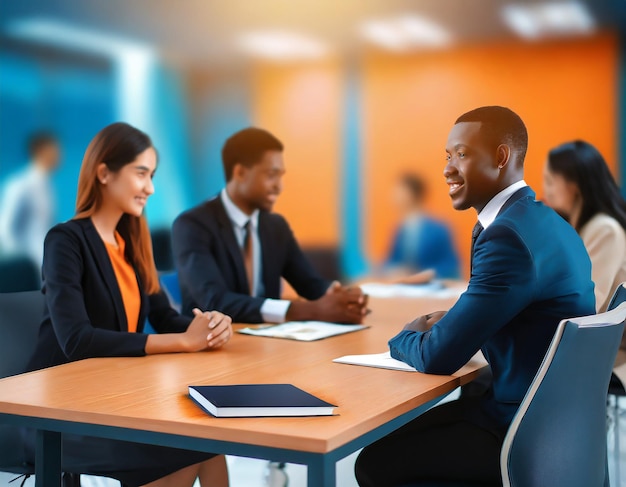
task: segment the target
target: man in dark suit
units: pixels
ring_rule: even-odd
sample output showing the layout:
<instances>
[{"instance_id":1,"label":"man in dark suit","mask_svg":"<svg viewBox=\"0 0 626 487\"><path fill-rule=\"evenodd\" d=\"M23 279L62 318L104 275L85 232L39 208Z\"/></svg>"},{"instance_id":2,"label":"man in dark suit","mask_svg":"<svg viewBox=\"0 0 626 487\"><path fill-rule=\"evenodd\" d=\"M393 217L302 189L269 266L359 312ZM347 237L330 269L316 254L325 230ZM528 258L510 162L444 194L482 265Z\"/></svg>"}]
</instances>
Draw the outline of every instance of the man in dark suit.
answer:
<instances>
[{"instance_id":1,"label":"man in dark suit","mask_svg":"<svg viewBox=\"0 0 626 487\"><path fill-rule=\"evenodd\" d=\"M483 485L501 485L499 462L500 449L509 424L539 367L559 322L564 318L594 314L595 310L590 262L580 238L562 218L535 199L535 195L523 180L523 164L527 146L527 132L522 120L510 110L502 107L482 107L462 115L451 130L446 146L447 160L444 172L453 206L458 210L473 208L478 212L478 223L473 234L472 268L468 289L448 312L438 312L417 318L389 342L392 356L412 365L421 372L451 375L481 349L491 367L494 381L484 396L462 398L435 408L386 437L365 448L357 460L356 472L359 485L376 487L439 482L462 482Z\"/></svg>"},{"instance_id":2,"label":"man in dark suit","mask_svg":"<svg viewBox=\"0 0 626 487\"><path fill-rule=\"evenodd\" d=\"M306 259L285 219L271 210L282 189L282 178L285 172L281 142L267 131L256 128L247 128L231 136L223 146L222 157L227 185L218 196L180 215L173 224L172 237L173 250L182 294L183 313L190 314L192 309L200 305L202 309L217 309L231 316L234 322L281 322L287 320L315 320L346 323L360 323L366 311L366 298L358 287L345 288L320 277ZM285 278L302 299L290 301L281 299L280 278Z\"/></svg>"}]
</instances>

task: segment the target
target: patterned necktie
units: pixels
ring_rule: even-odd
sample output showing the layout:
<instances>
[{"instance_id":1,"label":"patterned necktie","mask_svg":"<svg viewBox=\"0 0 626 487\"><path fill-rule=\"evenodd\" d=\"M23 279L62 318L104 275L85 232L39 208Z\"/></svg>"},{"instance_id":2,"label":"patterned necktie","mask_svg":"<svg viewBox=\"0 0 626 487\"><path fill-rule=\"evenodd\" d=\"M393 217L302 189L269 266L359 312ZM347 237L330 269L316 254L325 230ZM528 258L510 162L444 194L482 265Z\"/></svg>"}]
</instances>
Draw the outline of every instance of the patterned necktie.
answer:
<instances>
[{"instance_id":1,"label":"patterned necktie","mask_svg":"<svg viewBox=\"0 0 626 487\"><path fill-rule=\"evenodd\" d=\"M472 231L471 251L470 260L470 271L473 267L473 259L475 243L478 237L483 230L484 229L480 221L477 221Z\"/></svg>"},{"instance_id":2,"label":"patterned necktie","mask_svg":"<svg viewBox=\"0 0 626 487\"><path fill-rule=\"evenodd\" d=\"M254 262L252 238L251 234L252 228L250 220L248 220L244 226L243 253L244 260L244 264L248 281L250 295L253 295L254 285Z\"/></svg>"}]
</instances>

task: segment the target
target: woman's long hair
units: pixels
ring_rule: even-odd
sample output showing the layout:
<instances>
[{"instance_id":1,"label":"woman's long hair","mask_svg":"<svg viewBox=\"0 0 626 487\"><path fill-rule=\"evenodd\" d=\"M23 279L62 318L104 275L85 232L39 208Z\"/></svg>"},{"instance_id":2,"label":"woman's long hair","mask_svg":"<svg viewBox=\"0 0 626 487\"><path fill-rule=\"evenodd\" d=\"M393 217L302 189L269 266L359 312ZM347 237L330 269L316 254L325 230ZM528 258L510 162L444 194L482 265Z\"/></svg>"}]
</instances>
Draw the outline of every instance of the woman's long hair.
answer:
<instances>
[{"instance_id":1,"label":"woman's long hair","mask_svg":"<svg viewBox=\"0 0 626 487\"><path fill-rule=\"evenodd\" d=\"M124 166L134 161L137 156L153 145L150 139L145 133L127 124L119 122L110 125L101 130L91 141L85 153L79 175L75 218L87 218L91 216L101 207L103 195L101 185L97 177L98 164L105 163L109 171L116 173ZM160 289L157 271L154 262L150 232L144 215L137 217L125 213L116 228L126 243L126 257L135 266L144 287L149 294L157 293Z\"/></svg>"},{"instance_id":2,"label":"woman's long hair","mask_svg":"<svg viewBox=\"0 0 626 487\"><path fill-rule=\"evenodd\" d=\"M576 226L578 233L586 223L598 213L604 213L615 218L626 231L626 202L622 196L619 188L600 152L592 144L578 140L559 145L548 153L548 169L552 172L560 175L578 187L582 201L582 206L580 216Z\"/></svg>"}]
</instances>

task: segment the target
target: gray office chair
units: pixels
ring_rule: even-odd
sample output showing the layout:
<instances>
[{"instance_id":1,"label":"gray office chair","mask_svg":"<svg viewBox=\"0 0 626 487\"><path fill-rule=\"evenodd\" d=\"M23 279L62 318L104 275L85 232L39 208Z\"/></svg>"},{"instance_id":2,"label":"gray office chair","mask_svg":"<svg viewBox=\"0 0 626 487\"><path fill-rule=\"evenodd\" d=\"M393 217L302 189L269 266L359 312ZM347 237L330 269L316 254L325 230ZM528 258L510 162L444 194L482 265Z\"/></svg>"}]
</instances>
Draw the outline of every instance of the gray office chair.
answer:
<instances>
[{"instance_id":1,"label":"gray office chair","mask_svg":"<svg viewBox=\"0 0 626 487\"><path fill-rule=\"evenodd\" d=\"M37 290L41 288L40 275L40 267L32 261L29 257L23 256L15 256L13 257L7 257L0 259L0 293L8 293L30 291Z\"/></svg>"},{"instance_id":2,"label":"gray office chair","mask_svg":"<svg viewBox=\"0 0 626 487\"><path fill-rule=\"evenodd\" d=\"M21 373L25 370L36 343L39 326L43 312L43 296L40 291L27 291L29 292L5 293L0 294L0 334L2 338L0 342L0 374L2 378ZM21 437L19 428L4 425L0 425L0 470L18 474L34 474L34 465L29 465L25 461L21 447Z\"/></svg>"},{"instance_id":3,"label":"gray office chair","mask_svg":"<svg viewBox=\"0 0 626 487\"><path fill-rule=\"evenodd\" d=\"M613 365L626 320L626 302L611 311L586 317L563 320L559 325L544 360L519 408L507 433L501 453L501 467L503 487L584 487L609 485L606 455L606 395Z\"/></svg>"},{"instance_id":4,"label":"gray office chair","mask_svg":"<svg viewBox=\"0 0 626 487\"><path fill-rule=\"evenodd\" d=\"M607 408L608 415L613 432L614 475L614 479L621 479L620 457L621 453L620 444L620 418L623 413L619 407L619 397L626 397L626 389L624 385L616 375L612 374L608 389ZM622 283L615 291L608 306L608 311L618 307L621 303L626 302L626 283ZM621 336L622 348L626 348L625 337Z\"/></svg>"},{"instance_id":5,"label":"gray office chair","mask_svg":"<svg viewBox=\"0 0 626 487\"><path fill-rule=\"evenodd\" d=\"M0 360L0 378L6 377L24 372L36 345L40 322L43 314L44 297L40 290L9 293L0 293ZM26 462L23 450L20 428L6 425L0 425L0 471L29 476L35 473L34 465ZM63 477L63 486L68 487L80 487L80 476L76 474L65 473Z\"/></svg>"}]
</instances>

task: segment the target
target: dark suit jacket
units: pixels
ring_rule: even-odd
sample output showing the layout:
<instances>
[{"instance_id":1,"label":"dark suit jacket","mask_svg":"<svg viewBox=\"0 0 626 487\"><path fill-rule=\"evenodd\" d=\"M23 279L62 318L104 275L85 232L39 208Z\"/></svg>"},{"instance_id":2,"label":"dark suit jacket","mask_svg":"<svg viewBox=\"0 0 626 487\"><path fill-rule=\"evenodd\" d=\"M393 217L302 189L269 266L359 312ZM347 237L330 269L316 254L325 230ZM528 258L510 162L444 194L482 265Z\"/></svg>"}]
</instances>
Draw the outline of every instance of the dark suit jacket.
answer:
<instances>
[{"instance_id":1,"label":"dark suit jacket","mask_svg":"<svg viewBox=\"0 0 626 487\"><path fill-rule=\"evenodd\" d=\"M204 310L217 310L231 316L234 322L246 322L257 323L263 321L260 310L265 298L280 298L280 277L284 277L300 296L311 300L320 298L330 286L330 282L322 278L316 273L303 254L284 218L277 214L261 211L258 220L258 233L262 255L262 280L265 290L264 297L251 297L249 293L242 252L237 242L232 225L219 196L181 214L174 222L172 232L172 245L181 288L183 313L190 314L194 306Z\"/></svg>"},{"instance_id":2,"label":"dark suit jacket","mask_svg":"<svg viewBox=\"0 0 626 487\"><path fill-rule=\"evenodd\" d=\"M389 342L392 356L409 363L421 371L438 374L452 374L481 349L491 366L493 377L492 388L482 406L497 426L506 426L510 422L542 361L558 324L562 319L595 314L595 303L590 261L581 240L573 228L553 211L535 200L533 191L527 187L519 190L508 200L492 224L480 234L475 245L472 271L468 289L444 317L427 332L403 331Z\"/></svg>"},{"instance_id":3,"label":"dark suit jacket","mask_svg":"<svg viewBox=\"0 0 626 487\"><path fill-rule=\"evenodd\" d=\"M180 315L170 307L164 292L147 296L138 277L141 296L141 306L136 333L129 333L122 298L116 278L104 244L90 219L78 219L57 225L48 232L44 245L43 278L43 291L45 295L45 307L36 350L31 360L29 370L37 369L90 357L128 356L144 356L147 335L141 333L147 316L157 332L184 332L189 324L191 319Z\"/></svg>"}]
</instances>

